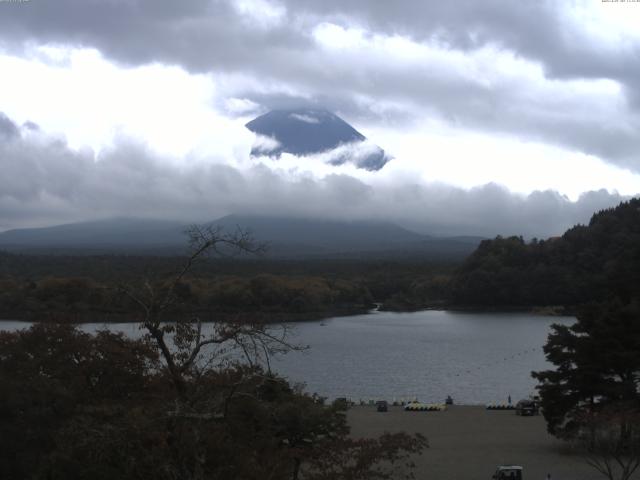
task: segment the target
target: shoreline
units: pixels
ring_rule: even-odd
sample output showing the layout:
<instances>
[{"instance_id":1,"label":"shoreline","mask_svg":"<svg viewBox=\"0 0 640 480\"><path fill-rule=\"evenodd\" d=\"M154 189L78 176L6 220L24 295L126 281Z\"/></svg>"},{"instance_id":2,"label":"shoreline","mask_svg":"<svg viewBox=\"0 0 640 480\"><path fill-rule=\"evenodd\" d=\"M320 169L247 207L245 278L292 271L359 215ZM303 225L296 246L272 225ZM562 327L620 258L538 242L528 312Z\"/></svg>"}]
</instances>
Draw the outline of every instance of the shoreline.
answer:
<instances>
[{"instance_id":1,"label":"shoreline","mask_svg":"<svg viewBox=\"0 0 640 480\"><path fill-rule=\"evenodd\" d=\"M300 313L292 312L270 312L266 313L250 312L204 312L202 323L206 324L238 318L255 318L255 320L267 324L316 322L338 317L347 317L377 313L414 313L424 311L445 311L449 312L490 314L495 313L528 313L548 317L575 317L575 309L558 306L543 306L525 307L501 306L487 307L448 305L431 305L409 309L386 309L382 303L376 303L374 308L350 307L332 309L327 311L305 312ZM43 314L44 319L36 320L39 315L33 314L20 318L0 318L0 322L43 323L62 323L78 325L87 324L133 324L142 322L139 318L133 318L133 315L121 313L104 312L92 315L64 314L59 315L50 313Z\"/></svg>"},{"instance_id":2,"label":"shoreline","mask_svg":"<svg viewBox=\"0 0 640 480\"><path fill-rule=\"evenodd\" d=\"M250 318L266 324L287 323L299 323L313 321L320 321L335 317L345 317L366 314L372 312L372 308L346 307L320 311L297 312L198 312L203 324L212 323L219 321L228 321L239 318L245 319ZM71 313L56 313L46 312L41 315L33 313L23 316L7 315L8 318L0 318L0 322L5 321L32 323L60 323L81 325L98 323L103 324L115 324L140 323L141 319L139 314L115 312L93 312L85 314ZM178 312L175 316L184 315L184 312ZM190 314L191 318L198 315Z\"/></svg>"},{"instance_id":3,"label":"shoreline","mask_svg":"<svg viewBox=\"0 0 640 480\"><path fill-rule=\"evenodd\" d=\"M408 313L420 311L441 311L462 312L485 313L530 313L545 316L553 316L564 317L576 315L577 307L573 306L569 307L559 305L549 306L489 306L467 305L443 304L427 304L419 307L411 308L385 308L383 303L378 310L382 312L401 313Z\"/></svg>"}]
</instances>

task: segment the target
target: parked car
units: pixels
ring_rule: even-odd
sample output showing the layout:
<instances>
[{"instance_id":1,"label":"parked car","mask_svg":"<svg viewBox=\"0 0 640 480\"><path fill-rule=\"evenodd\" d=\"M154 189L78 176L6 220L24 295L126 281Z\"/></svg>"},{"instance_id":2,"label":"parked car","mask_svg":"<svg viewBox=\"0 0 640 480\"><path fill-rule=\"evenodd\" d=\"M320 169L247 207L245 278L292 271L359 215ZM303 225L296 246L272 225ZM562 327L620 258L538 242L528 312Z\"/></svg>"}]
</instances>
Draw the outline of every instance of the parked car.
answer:
<instances>
[{"instance_id":1,"label":"parked car","mask_svg":"<svg viewBox=\"0 0 640 480\"><path fill-rule=\"evenodd\" d=\"M517 402L515 410L516 415L527 416L538 415L538 407L535 401L523 399Z\"/></svg>"},{"instance_id":2,"label":"parked car","mask_svg":"<svg viewBox=\"0 0 640 480\"><path fill-rule=\"evenodd\" d=\"M492 478L496 480L524 480L522 475L523 471L523 466L509 465L504 465L502 466L498 466L495 473Z\"/></svg>"},{"instance_id":3,"label":"parked car","mask_svg":"<svg viewBox=\"0 0 640 480\"><path fill-rule=\"evenodd\" d=\"M388 410L388 402L383 400L384 401L379 401L376 403L376 407L378 412L387 412Z\"/></svg>"}]
</instances>

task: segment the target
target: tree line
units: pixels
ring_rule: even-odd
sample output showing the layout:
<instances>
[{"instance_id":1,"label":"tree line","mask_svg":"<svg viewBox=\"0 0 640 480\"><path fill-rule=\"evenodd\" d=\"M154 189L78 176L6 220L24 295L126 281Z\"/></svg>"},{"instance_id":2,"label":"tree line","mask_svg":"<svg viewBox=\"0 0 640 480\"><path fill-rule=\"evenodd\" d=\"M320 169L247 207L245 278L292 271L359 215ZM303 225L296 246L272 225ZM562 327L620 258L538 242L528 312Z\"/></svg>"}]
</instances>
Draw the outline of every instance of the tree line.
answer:
<instances>
[{"instance_id":1,"label":"tree line","mask_svg":"<svg viewBox=\"0 0 640 480\"><path fill-rule=\"evenodd\" d=\"M180 290L185 300L180 308L188 309L210 319L217 315L242 314L264 315L274 321L301 319L367 311L377 302L392 310L416 309L445 303L448 293L448 284L454 265L447 263L392 261L388 260L370 261L265 260L247 257L238 259L207 258L193 268L192 274L180 284ZM185 257L145 257L112 255L96 256L38 256L0 252L0 318L51 321L134 321L132 302L118 294L117 286L122 283L134 282L141 278L166 276L179 269Z\"/></svg>"},{"instance_id":2,"label":"tree line","mask_svg":"<svg viewBox=\"0 0 640 480\"><path fill-rule=\"evenodd\" d=\"M176 288L183 300L174 313L197 313L207 319L220 315L240 313L260 315L277 319L279 314L301 314L301 319L306 314L327 315L343 312L362 312L372 307L372 297L367 288L358 282L343 280L332 280L319 277L299 276L256 275L252 277L222 277L214 279L192 278L182 281ZM88 277L47 277L34 281L22 281L10 278L0 279L0 318L7 318L28 320L85 322L94 321L137 320L135 305L118 288L118 283L99 282Z\"/></svg>"},{"instance_id":3,"label":"tree line","mask_svg":"<svg viewBox=\"0 0 640 480\"><path fill-rule=\"evenodd\" d=\"M451 302L456 305L500 306L562 305L571 307L615 297L627 303L636 295L640 279L640 199L633 199L618 206L595 213L587 225L578 225L568 230L560 237L543 240L532 239L529 243L521 237L500 237L482 242L477 249L460 267L453 276L450 288Z\"/></svg>"}]
</instances>

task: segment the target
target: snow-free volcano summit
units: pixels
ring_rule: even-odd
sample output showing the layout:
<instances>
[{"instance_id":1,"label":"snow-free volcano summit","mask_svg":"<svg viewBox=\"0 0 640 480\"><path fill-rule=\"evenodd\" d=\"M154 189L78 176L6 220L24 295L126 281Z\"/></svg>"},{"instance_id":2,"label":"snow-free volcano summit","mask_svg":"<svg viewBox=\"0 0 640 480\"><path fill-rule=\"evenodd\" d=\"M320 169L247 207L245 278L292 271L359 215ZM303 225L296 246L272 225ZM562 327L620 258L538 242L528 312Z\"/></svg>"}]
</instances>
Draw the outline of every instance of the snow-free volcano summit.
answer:
<instances>
[{"instance_id":1,"label":"snow-free volcano summit","mask_svg":"<svg viewBox=\"0 0 640 480\"><path fill-rule=\"evenodd\" d=\"M380 170L390 159L381 148L368 141L365 136L335 114L323 109L294 109L290 110L273 110L247 123L246 127L260 137L250 153L255 156L279 156L284 153L302 156L321 154L326 155L326 162L335 165L350 163L367 170Z\"/></svg>"}]
</instances>

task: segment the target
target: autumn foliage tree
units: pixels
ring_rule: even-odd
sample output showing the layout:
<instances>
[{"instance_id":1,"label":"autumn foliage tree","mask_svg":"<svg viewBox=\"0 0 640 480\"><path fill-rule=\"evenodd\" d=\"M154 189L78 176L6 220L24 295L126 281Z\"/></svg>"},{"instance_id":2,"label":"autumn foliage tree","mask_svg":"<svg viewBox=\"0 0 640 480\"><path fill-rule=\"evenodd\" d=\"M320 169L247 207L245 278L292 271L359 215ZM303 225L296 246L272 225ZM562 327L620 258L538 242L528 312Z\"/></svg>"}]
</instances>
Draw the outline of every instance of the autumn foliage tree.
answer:
<instances>
[{"instance_id":1,"label":"autumn foliage tree","mask_svg":"<svg viewBox=\"0 0 640 480\"><path fill-rule=\"evenodd\" d=\"M153 374L156 370L158 358L156 351L146 342L128 339L119 334L104 331L91 336L69 325L35 324L29 330L12 333L0 333L0 444L0 477L10 479L30 478L41 475L45 478L52 472L52 455L59 450L61 434L82 419L110 419L120 416L134 405L144 404L155 395L156 380ZM77 437L76 442L82 442L83 438Z\"/></svg>"}]
</instances>

